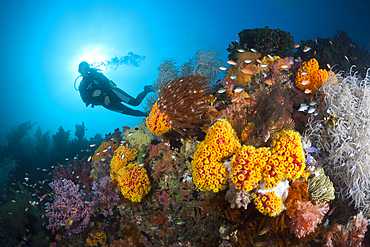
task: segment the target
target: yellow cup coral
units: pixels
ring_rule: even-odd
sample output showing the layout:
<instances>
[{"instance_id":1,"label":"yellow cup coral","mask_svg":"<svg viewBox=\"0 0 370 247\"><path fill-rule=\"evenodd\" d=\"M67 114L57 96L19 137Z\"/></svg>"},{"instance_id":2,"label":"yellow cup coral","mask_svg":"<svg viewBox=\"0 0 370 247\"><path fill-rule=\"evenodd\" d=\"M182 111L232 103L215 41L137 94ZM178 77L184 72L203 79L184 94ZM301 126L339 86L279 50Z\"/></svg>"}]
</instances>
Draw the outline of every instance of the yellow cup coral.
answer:
<instances>
[{"instance_id":1,"label":"yellow cup coral","mask_svg":"<svg viewBox=\"0 0 370 247\"><path fill-rule=\"evenodd\" d=\"M275 192L273 191L271 192L266 193L268 194L258 193L252 197L254 197L254 203L256 206L257 210L264 214L272 217L278 215L282 210L282 201L280 197L276 196Z\"/></svg>"},{"instance_id":2,"label":"yellow cup coral","mask_svg":"<svg viewBox=\"0 0 370 247\"><path fill-rule=\"evenodd\" d=\"M116 179L118 183L118 186L121 190L122 195L133 202L140 202L145 195L150 191L150 183L148 175L146 169L143 167L139 167L137 162L133 164L129 164L119 170Z\"/></svg>"},{"instance_id":3,"label":"yellow cup coral","mask_svg":"<svg viewBox=\"0 0 370 247\"><path fill-rule=\"evenodd\" d=\"M315 94L317 90L321 87L323 83L326 83L330 75L334 76L333 72L329 72L323 69L319 69L319 65L317 60L314 58L306 62L303 62L298 71L296 74L296 86L307 93L310 93Z\"/></svg>"},{"instance_id":4,"label":"yellow cup coral","mask_svg":"<svg viewBox=\"0 0 370 247\"><path fill-rule=\"evenodd\" d=\"M119 145L117 141L113 140L108 142L109 141L102 142L98 149L95 152L93 157L92 158L93 161L98 162L102 159L106 159L108 154L112 155L114 151L118 146Z\"/></svg>"},{"instance_id":5,"label":"yellow cup coral","mask_svg":"<svg viewBox=\"0 0 370 247\"><path fill-rule=\"evenodd\" d=\"M271 155L271 152L269 148L262 147L257 149L252 146L243 146L234 156L230 164L231 167L233 168L230 175L232 181L235 185L235 189L241 189L244 191L250 191L258 186L262 177L262 170L267 164L268 159Z\"/></svg>"},{"instance_id":6,"label":"yellow cup coral","mask_svg":"<svg viewBox=\"0 0 370 247\"><path fill-rule=\"evenodd\" d=\"M111 174L110 172L112 182L115 182L115 180L119 170L124 167L128 164L128 162L135 160L137 156L138 152L138 150L134 148L129 148L125 146L119 146L115 151L112 159L110 164L111 170Z\"/></svg>"},{"instance_id":7,"label":"yellow cup coral","mask_svg":"<svg viewBox=\"0 0 370 247\"><path fill-rule=\"evenodd\" d=\"M226 167L220 162L215 161L205 162L208 164L202 164L204 163L197 161L199 162L192 162L192 167L194 171L193 174L193 181L196 186L202 191L207 190L211 190L215 192L221 191L227 188L227 182L226 178L228 177L228 171Z\"/></svg>"},{"instance_id":8,"label":"yellow cup coral","mask_svg":"<svg viewBox=\"0 0 370 247\"><path fill-rule=\"evenodd\" d=\"M209 128L209 130L204 141L198 144L197 150L194 154L192 164L194 184L201 190L212 190L215 192L226 189L227 185L226 179L228 175L228 172L225 166L220 162L223 158L231 156L241 146L236 133L229 122L225 119L217 122Z\"/></svg>"},{"instance_id":9,"label":"yellow cup coral","mask_svg":"<svg viewBox=\"0 0 370 247\"><path fill-rule=\"evenodd\" d=\"M163 134L171 129L171 125L169 123L169 117L167 114L161 113L156 102L153 107L152 110L146 120L147 127L149 128L152 133L154 133L159 136Z\"/></svg>"},{"instance_id":10,"label":"yellow cup coral","mask_svg":"<svg viewBox=\"0 0 370 247\"><path fill-rule=\"evenodd\" d=\"M272 155L269 161L271 168L264 171L264 177L267 182L274 182L269 179L276 178L277 180L281 180L285 178L293 180L301 177L304 171L305 167L305 157L300 134L295 131L289 130L279 134L278 133L273 141Z\"/></svg>"},{"instance_id":11,"label":"yellow cup coral","mask_svg":"<svg viewBox=\"0 0 370 247\"><path fill-rule=\"evenodd\" d=\"M87 236L86 242L88 246L98 246L99 243L99 246L104 245L106 242L106 233L101 229L93 228L88 234L88 238Z\"/></svg>"}]
</instances>

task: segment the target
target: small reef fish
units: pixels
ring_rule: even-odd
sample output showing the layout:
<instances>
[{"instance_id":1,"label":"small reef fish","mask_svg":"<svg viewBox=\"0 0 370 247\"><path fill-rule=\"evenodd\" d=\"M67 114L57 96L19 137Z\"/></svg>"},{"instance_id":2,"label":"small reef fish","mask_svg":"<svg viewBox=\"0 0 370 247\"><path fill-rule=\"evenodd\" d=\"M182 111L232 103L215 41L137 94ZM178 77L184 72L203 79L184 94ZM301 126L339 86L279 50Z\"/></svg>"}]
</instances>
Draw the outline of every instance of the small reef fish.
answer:
<instances>
[{"instance_id":1,"label":"small reef fish","mask_svg":"<svg viewBox=\"0 0 370 247\"><path fill-rule=\"evenodd\" d=\"M130 132L132 133L127 134L128 137L134 134L134 132Z\"/></svg>"},{"instance_id":2,"label":"small reef fish","mask_svg":"<svg viewBox=\"0 0 370 247\"><path fill-rule=\"evenodd\" d=\"M236 80L237 76L233 74L231 76L230 74L230 79L234 80L235 78Z\"/></svg>"},{"instance_id":3,"label":"small reef fish","mask_svg":"<svg viewBox=\"0 0 370 247\"><path fill-rule=\"evenodd\" d=\"M315 113L315 109L316 108L310 107L308 111L309 114L313 113L314 111Z\"/></svg>"},{"instance_id":4,"label":"small reef fish","mask_svg":"<svg viewBox=\"0 0 370 247\"><path fill-rule=\"evenodd\" d=\"M310 106L315 106L316 104L316 102L314 101L312 101L310 102L309 103Z\"/></svg>"},{"instance_id":5,"label":"small reef fish","mask_svg":"<svg viewBox=\"0 0 370 247\"><path fill-rule=\"evenodd\" d=\"M255 49L253 48L249 49L253 52L257 53L258 51Z\"/></svg>"},{"instance_id":6,"label":"small reef fish","mask_svg":"<svg viewBox=\"0 0 370 247\"><path fill-rule=\"evenodd\" d=\"M245 90L241 87L236 87L234 90L234 92L238 92L237 93L242 91Z\"/></svg>"},{"instance_id":7,"label":"small reef fish","mask_svg":"<svg viewBox=\"0 0 370 247\"><path fill-rule=\"evenodd\" d=\"M219 69L223 71L227 70L227 67L224 66L220 66Z\"/></svg>"},{"instance_id":8,"label":"small reef fish","mask_svg":"<svg viewBox=\"0 0 370 247\"><path fill-rule=\"evenodd\" d=\"M124 159L125 155L125 154L124 152L121 156L121 159Z\"/></svg>"},{"instance_id":9,"label":"small reef fish","mask_svg":"<svg viewBox=\"0 0 370 247\"><path fill-rule=\"evenodd\" d=\"M294 47L296 49L300 47L300 44L295 44Z\"/></svg>"},{"instance_id":10,"label":"small reef fish","mask_svg":"<svg viewBox=\"0 0 370 247\"><path fill-rule=\"evenodd\" d=\"M246 74L253 75L254 73L252 69L248 68L244 68L240 70L242 71L241 72L245 73Z\"/></svg>"},{"instance_id":11,"label":"small reef fish","mask_svg":"<svg viewBox=\"0 0 370 247\"><path fill-rule=\"evenodd\" d=\"M263 235L273 229L275 228L272 227L268 227L263 229L258 233L259 236Z\"/></svg>"},{"instance_id":12,"label":"small reef fish","mask_svg":"<svg viewBox=\"0 0 370 247\"><path fill-rule=\"evenodd\" d=\"M139 167L141 167L145 165L145 163L142 163L138 164Z\"/></svg>"},{"instance_id":13,"label":"small reef fish","mask_svg":"<svg viewBox=\"0 0 370 247\"><path fill-rule=\"evenodd\" d=\"M302 80L301 84L303 85L307 85L309 81L310 80L305 79L303 80Z\"/></svg>"},{"instance_id":14,"label":"small reef fish","mask_svg":"<svg viewBox=\"0 0 370 247\"><path fill-rule=\"evenodd\" d=\"M304 71L302 71L301 74L304 75L308 75L308 72Z\"/></svg>"},{"instance_id":15,"label":"small reef fish","mask_svg":"<svg viewBox=\"0 0 370 247\"><path fill-rule=\"evenodd\" d=\"M262 60L258 59L255 60L260 64L262 64Z\"/></svg>"},{"instance_id":16,"label":"small reef fish","mask_svg":"<svg viewBox=\"0 0 370 247\"><path fill-rule=\"evenodd\" d=\"M265 79L265 83L270 86L275 82L271 79L267 79L266 81Z\"/></svg>"},{"instance_id":17,"label":"small reef fish","mask_svg":"<svg viewBox=\"0 0 370 247\"><path fill-rule=\"evenodd\" d=\"M225 88L220 88L218 91L219 94L221 94L227 91Z\"/></svg>"},{"instance_id":18,"label":"small reef fish","mask_svg":"<svg viewBox=\"0 0 370 247\"><path fill-rule=\"evenodd\" d=\"M346 56L344 56L345 58L348 62L349 63L350 63L349 58Z\"/></svg>"},{"instance_id":19,"label":"small reef fish","mask_svg":"<svg viewBox=\"0 0 370 247\"><path fill-rule=\"evenodd\" d=\"M96 146L96 144L90 144L91 149L92 148Z\"/></svg>"},{"instance_id":20,"label":"small reef fish","mask_svg":"<svg viewBox=\"0 0 370 247\"><path fill-rule=\"evenodd\" d=\"M227 63L231 65L237 65L237 63L236 62L232 60L228 60Z\"/></svg>"},{"instance_id":21,"label":"small reef fish","mask_svg":"<svg viewBox=\"0 0 370 247\"><path fill-rule=\"evenodd\" d=\"M265 68L269 65L267 64L262 64L260 66L263 68Z\"/></svg>"},{"instance_id":22,"label":"small reef fish","mask_svg":"<svg viewBox=\"0 0 370 247\"><path fill-rule=\"evenodd\" d=\"M312 49L310 48L312 47L309 47L305 46L303 50L303 52L307 52Z\"/></svg>"},{"instance_id":23,"label":"small reef fish","mask_svg":"<svg viewBox=\"0 0 370 247\"><path fill-rule=\"evenodd\" d=\"M281 65L280 67L283 69L285 69L289 68L289 65Z\"/></svg>"},{"instance_id":24,"label":"small reef fish","mask_svg":"<svg viewBox=\"0 0 370 247\"><path fill-rule=\"evenodd\" d=\"M276 59L275 58L275 57L269 54L267 55L269 59L270 58L272 60Z\"/></svg>"},{"instance_id":25,"label":"small reef fish","mask_svg":"<svg viewBox=\"0 0 370 247\"><path fill-rule=\"evenodd\" d=\"M157 151L159 152L158 153L162 154L163 153L167 151L166 149L161 149Z\"/></svg>"},{"instance_id":26,"label":"small reef fish","mask_svg":"<svg viewBox=\"0 0 370 247\"><path fill-rule=\"evenodd\" d=\"M175 224L178 225L184 225L186 222L183 220L179 219L177 220L176 220Z\"/></svg>"},{"instance_id":27,"label":"small reef fish","mask_svg":"<svg viewBox=\"0 0 370 247\"><path fill-rule=\"evenodd\" d=\"M328 63L327 65L328 69L331 69L331 65Z\"/></svg>"},{"instance_id":28,"label":"small reef fish","mask_svg":"<svg viewBox=\"0 0 370 247\"><path fill-rule=\"evenodd\" d=\"M307 88L307 90L306 88L304 92L307 94L310 94L312 91L311 90Z\"/></svg>"},{"instance_id":29,"label":"small reef fish","mask_svg":"<svg viewBox=\"0 0 370 247\"><path fill-rule=\"evenodd\" d=\"M297 110L300 111L305 111L309 108L308 107L306 103L303 103L299 106L301 107Z\"/></svg>"},{"instance_id":30,"label":"small reef fish","mask_svg":"<svg viewBox=\"0 0 370 247\"><path fill-rule=\"evenodd\" d=\"M252 62L254 60L249 59L245 59L244 62L248 64Z\"/></svg>"},{"instance_id":31,"label":"small reef fish","mask_svg":"<svg viewBox=\"0 0 370 247\"><path fill-rule=\"evenodd\" d=\"M242 53L246 51L243 49L238 49L238 52Z\"/></svg>"}]
</instances>

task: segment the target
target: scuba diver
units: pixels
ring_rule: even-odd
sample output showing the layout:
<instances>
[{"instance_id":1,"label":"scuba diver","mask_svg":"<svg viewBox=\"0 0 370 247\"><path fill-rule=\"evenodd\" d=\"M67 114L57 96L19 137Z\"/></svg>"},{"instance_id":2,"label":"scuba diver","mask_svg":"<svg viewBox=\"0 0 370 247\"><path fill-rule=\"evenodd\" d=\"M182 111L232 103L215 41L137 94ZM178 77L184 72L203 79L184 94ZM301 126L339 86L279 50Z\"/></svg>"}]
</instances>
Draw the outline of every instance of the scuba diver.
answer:
<instances>
[{"instance_id":1,"label":"scuba diver","mask_svg":"<svg viewBox=\"0 0 370 247\"><path fill-rule=\"evenodd\" d=\"M90 68L90 65L84 61L79 64L78 71L81 75L83 77L79 85L78 90L84 103L85 103L87 108L90 104L93 109L94 106L101 105L110 110L118 112L124 114L134 116L148 116L148 114L138 110L134 110L122 104L122 102L129 104L133 106L138 106L149 92L154 92L152 86L145 86L143 91L135 98L131 96L119 88L117 86L113 81L108 79L104 74L100 72L95 68Z\"/></svg>"}]
</instances>

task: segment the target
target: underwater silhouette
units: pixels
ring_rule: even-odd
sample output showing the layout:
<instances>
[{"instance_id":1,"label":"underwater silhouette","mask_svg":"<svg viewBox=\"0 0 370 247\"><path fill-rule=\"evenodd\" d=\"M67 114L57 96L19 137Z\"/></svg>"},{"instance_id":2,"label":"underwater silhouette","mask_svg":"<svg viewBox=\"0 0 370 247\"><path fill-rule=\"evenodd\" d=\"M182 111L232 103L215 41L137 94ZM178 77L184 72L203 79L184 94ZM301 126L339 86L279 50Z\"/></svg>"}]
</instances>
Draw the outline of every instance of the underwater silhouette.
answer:
<instances>
[{"instance_id":1,"label":"underwater silhouette","mask_svg":"<svg viewBox=\"0 0 370 247\"><path fill-rule=\"evenodd\" d=\"M104 74L100 72L95 68L91 68L87 62L83 61L79 65L78 71L83 78L79 86L79 91L82 99L88 108L90 104L92 107L100 105L110 110L118 112L123 114L135 116L147 116L147 114L143 112L138 110L134 110L122 104L122 102L129 104L133 106L138 106L149 92L153 92L154 91L151 86L145 86L143 91L135 98L131 96L117 86L113 81L108 79Z\"/></svg>"}]
</instances>

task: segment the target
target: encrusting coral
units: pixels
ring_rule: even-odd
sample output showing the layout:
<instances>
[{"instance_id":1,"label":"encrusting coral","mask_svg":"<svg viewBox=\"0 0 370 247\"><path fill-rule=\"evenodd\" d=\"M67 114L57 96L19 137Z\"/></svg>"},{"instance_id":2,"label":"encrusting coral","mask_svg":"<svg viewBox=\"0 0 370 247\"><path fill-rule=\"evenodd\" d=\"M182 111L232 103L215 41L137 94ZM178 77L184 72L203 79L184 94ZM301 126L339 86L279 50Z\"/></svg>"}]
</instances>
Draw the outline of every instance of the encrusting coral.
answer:
<instances>
[{"instance_id":1,"label":"encrusting coral","mask_svg":"<svg viewBox=\"0 0 370 247\"><path fill-rule=\"evenodd\" d=\"M310 93L315 94L317 90L318 89L325 83L328 81L329 77L335 77L334 73L331 71L327 71L323 69L319 69L319 65L316 59L314 58L306 62L303 62L298 71L296 74L296 86L300 89L304 91L305 93L310 94Z\"/></svg>"},{"instance_id":2,"label":"encrusting coral","mask_svg":"<svg viewBox=\"0 0 370 247\"><path fill-rule=\"evenodd\" d=\"M133 164L129 164L119 170L116 179L118 183L118 187L121 191L123 196L133 202L140 202L145 195L149 192L150 188L150 183L148 175L146 169L143 167L139 167L137 162Z\"/></svg>"},{"instance_id":3,"label":"encrusting coral","mask_svg":"<svg viewBox=\"0 0 370 247\"><path fill-rule=\"evenodd\" d=\"M157 135L161 135L171 129L182 134L193 134L201 132L201 128L205 125L210 123L209 119L205 118L205 114L208 108L208 100L211 89L210 83L207 78L199 75L191 76L178 78L163 84L159 91L159 97L150 114L147 120L147 125L150 130Z\"/></svg>"},{"instance_id":4,"label":"encrusting coral","mask_svg":"<svg viewBox=\"0 0 370 247\"><path fill-rule=\"evenodd\" d=\"M231 125L227 120L224 119L211 126L204 141L200 142L197 146L197 150L194 154L192 164L194 184L201 190L212 190L215 192L226 189L227 185L228 170L220 161L224 158L232 155L241 146L237 136Z\"/></svg>"}]
</instances>

